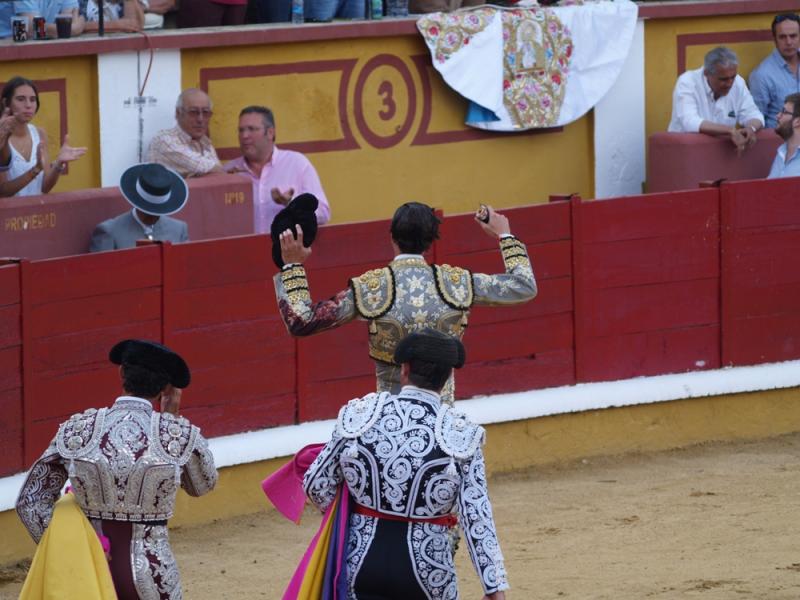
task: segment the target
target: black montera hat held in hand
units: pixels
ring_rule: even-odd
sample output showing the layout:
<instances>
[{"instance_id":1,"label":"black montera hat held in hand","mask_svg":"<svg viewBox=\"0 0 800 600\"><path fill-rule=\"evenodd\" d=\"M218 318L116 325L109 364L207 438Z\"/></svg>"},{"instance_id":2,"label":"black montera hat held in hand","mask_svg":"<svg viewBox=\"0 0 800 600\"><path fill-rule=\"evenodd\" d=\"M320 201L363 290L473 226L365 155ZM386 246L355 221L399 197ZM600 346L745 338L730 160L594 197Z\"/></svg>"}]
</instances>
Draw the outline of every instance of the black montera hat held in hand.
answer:
<instances>
[{"instance_id":1,"label":"black montera hat held in hand","mask_svg":"<svg viewBox=\"0 0 800 600\"><path fill-rule=\"evenodd\" d=\"M184 388L188 386L191 380L190 371L187 364L179 355L168 348L157 343L145 340L128 339L115 344L109 354L109 358L112 363L119 365L135 365L165 375L170 384L178 388Z\"/></svg>"},{"instance_id":2,"label":"black montera hat held in hand","mask_svg":"<svg viewBox=\"0 0 800 600\"><path fill-rule=\"evenodd\" d=\"M295 225L299 224L303 232L304 247L310 247L316 237L318 226L315 212L318 206L318 200L313 194L304 193L291 200L275 217L271 225L272 251L273 260L278 268L283 267L284 263L282 257L279 237L282 232L288 229L292 231L296 240Z\"/></svg>"},{"instance_id":3,"label":"black montera hat held in hand","mask_svg":"<svg viewBox=\"0 0 800 600\"><path fill-rule=\"evenodd\" d=\"M403 364L415 359L443 365L454 368L461 368L465 361L465 348L461 341L454 337L430 328L426 328L419 332L412 333L402 339L396 348L394 355L394 359L397 364Z\"/></svg>"},{"instance_id":4,"label":"black montera hat held in hand","mask_svg":"<svg viewBox=\"0 0 800 600\"><path fill-rule=\"evenodd\" d=\"M134 207L149 215L160 216L171 215L182 209L188 199L188 187L184 179L175 171L156 163L141 163L128 168L122 175L120 181L120 190L127 201Z\"/></svg>"}]
</instances>

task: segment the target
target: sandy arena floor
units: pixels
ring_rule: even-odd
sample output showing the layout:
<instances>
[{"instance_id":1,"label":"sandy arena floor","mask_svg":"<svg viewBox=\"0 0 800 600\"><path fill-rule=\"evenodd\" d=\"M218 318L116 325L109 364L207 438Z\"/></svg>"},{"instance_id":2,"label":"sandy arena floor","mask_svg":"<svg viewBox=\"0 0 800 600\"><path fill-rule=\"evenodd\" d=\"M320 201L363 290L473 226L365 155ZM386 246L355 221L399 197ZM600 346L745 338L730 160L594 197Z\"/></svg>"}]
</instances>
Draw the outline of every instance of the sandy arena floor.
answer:
<instances>
[{"instance_id":1,"label":"sandy arena floor","mask_svg":"<svg viewBox=\"0 0 800 600\"><path fill-rule=\"evenodd\" d=\"M800 598L800 499L798 491L800 472L800 434L749 443L711 444L657 454L602 458L493 478L490 488L512 588L508 597L521 600L570 599L658 600L702 598L706 600L754 599L773 600ZM171 536L184 578L185 597L189 600L279 598L292 571L319 522L309 508L300 527L280 519L274 511L214 523L204 527L176 529ZM482 595L463 544L458 553L462 598L479 600ZM16 598L25 572L19 568L0 570L0 599Z\"/></svg>"}]
</instances>

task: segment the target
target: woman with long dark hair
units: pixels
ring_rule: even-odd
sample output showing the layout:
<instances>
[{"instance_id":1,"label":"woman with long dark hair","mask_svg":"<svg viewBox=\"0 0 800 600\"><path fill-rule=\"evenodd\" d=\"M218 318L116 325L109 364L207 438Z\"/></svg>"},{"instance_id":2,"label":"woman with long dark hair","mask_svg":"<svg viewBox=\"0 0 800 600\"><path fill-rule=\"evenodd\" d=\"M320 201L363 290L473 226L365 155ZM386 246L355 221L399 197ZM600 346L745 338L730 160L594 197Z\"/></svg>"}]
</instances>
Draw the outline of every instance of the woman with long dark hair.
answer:
<instances>
[{"instance_id":1,"label":"woman with long dark hair","mask_svg":"<svg viewBox=\"0 0 800 600\"><path fill-rule=\"evenodd\" d=\"M78 159L86 152L86 148L76 148L69 145L67 135L55 160L50 163L47 146L47 136L45 132L31 123L40 106L38 90L33 82L25 78L17 76L7 81L0 95L3 116L13 116L15 121L8 141L0 151L0 164L9 164L8 169L0 174L0 196L26 196L47 193L53 188L68 162Z\"/></svg>"}]
</instances>

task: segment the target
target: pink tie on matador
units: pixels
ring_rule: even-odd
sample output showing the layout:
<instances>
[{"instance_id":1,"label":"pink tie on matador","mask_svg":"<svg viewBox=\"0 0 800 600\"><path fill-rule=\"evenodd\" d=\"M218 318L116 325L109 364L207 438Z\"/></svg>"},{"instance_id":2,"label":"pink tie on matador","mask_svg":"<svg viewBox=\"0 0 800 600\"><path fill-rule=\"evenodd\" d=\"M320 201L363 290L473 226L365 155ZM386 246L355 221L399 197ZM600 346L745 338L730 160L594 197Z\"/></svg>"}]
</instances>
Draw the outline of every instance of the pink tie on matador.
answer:
<instances>
[{"instance_id":1,"label":"pink tie on matador","mask_svg":"<svg viewBox=\"0 0 800 600\"><path fill-rule=\"evenodd\" d=\"M306 497L302 484L304 475L310 465L324 448L325 444L309 444L296 453L293 459L267 478L262 483L262 490L280 513L290 520L296 523L300 522L306 501Z\"/></svg>"}]
</instances>

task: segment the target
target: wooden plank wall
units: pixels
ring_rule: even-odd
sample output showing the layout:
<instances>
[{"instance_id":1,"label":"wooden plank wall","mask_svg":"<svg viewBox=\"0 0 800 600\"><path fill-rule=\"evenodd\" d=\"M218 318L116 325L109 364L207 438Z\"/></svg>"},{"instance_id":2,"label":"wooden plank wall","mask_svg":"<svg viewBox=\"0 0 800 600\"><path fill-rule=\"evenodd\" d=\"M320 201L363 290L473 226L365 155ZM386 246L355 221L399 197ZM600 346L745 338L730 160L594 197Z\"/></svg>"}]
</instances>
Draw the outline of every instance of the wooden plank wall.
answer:
<instances>
[{"instance_id":1,"label":"wooden plank wall","mask_svg":"<svg viewBox=\"0 0 800 600\"><path fill-rule=\"evenodd\" d=\"M800 357L800 268L797 263L800 252L800 203L798 199L798 178L788 178L721 186L724 223L722 229L723 330L722 341L722 364L727 365L745 365L788 360Z\"/></svg>"},{"instance_id":2,"label":"wooden plank wall","mask_svg":"<svg viewBox=\"0 0 800 600\"><path fill-rule=\"evenodd\" d=\"M513 232L528 244L539 286L539 297L526 305L501 309L475 307L465 339L469 361L457 378L457 397L517 391L578 383L800 358L800 270L793 266L800 251L800 211L792 181L726 183L720 188L588 202L573 200L508 210ZM128 336L161 340L185 355L193 370L193 383L184 396L183 412L212 436L333 416L343 402L374 388L373 366L367 356L366 323L355 322L317 336L297 340L288 336L277 314L272 279L275 272L267 236L244 236L176 245L152 245L124 251L0 265L0 469L0 476L20 471L42 452L60 421L75 411L108 404L120 391L116 369L106 359L112 344ZM322 227L308 265L312 297L320 301L346 288L348 279L392 259L388 221ZM467 214L447 217L429 259L495 273L502 268L498 247Z\"/></svg>"},{"instance_id":3,"label":"wooden plank wall","mask_svg":"<svg viewBox=\"0 0 800 600\"><path fill-rule=\"evenodd\" d=\"M122 339L136 337L159 340L161 336L162 275L160 245L135 249L22 263L24 354L24 463L30 463L44 450L57 429L57 425L71 414L89 407L105 405L119 393L119 377L116 369L109 365L108 353L113 344Z\"/></svg>"},{"instance_id":4,"label":"wooden plank wall","mask_svg":"<svg viewBox=\"0 0 800 600\"><path fill-rule=\"evenodd\" d=\"M244 236L193 243L163 246L164 276L163 340L165 344L182 354L191 367L193 380L182 405L182 412L191 420L202 423L207 436L218 436L241 431L243 426L254 429L293 423L295 419L295 345L286 333L277 311L271 276L275 269L270 257L270 247L267 236Z\"/></svg>"},{"instance_id":5,"label":"wooden plank wall","mask_svg":"<svg viewBox=\"0 0 800 600\"><path fill-rule=\"evenodd\" d=\"M718 368L720 364L719 329L719 189L704 189L678 193L667 193L574 204L576 259L575 267L577 375L577 381L615 380L654 374Z\"/></svg>"},{"instance_id":6,"label":"wooden plank wall","mask_svg":"<svg viewBox=\"0 0 800 600\"><path fill-rule=\"evenodd\" d=\"M344 402L359 395L359 390L375 390L374 366L368 355L368 335L366 322L354 321L335 330L298 340L298 416L299 422L333 417ZM349 279L374 268L385 266L393 255L389 234L390 222L385 220L321 228L314 245L312 255L307 264L310 290L314 301L324 300L347 288Z\"/></svg>"},{"instance_id":7,"label":"wooden plank wall","mask_svg":"<svg viewBox=\"0 0 800 600\"><path fill-rule=\"evenodd\" d=\"M16 263L7 264L0 260L0 416L0 473L5 474L21 471L23 461L22 451L23 447L22 346L21 266Z\"/></svg>"},{"instance_id":8,"label":"wooden plank wall","mask_svg":"<svg viewBox=\"0 0 800 600\"><path fill-rule=\"evenodd\" d=\"M573 384L574 372L570 207L567 201L552 204L504 211L509 220L512 232L526 242L534 265L539 291L535 301L512 307L474 307L464 339L467 349L467 363L456 377L456 395L462 397ZM470 214L446 218L437 247L437 261L442 264L453 264L468 268L474 272L491 273L503 272L503 265L496 241L484 233Z\"/></svg>"}]
</instances>

